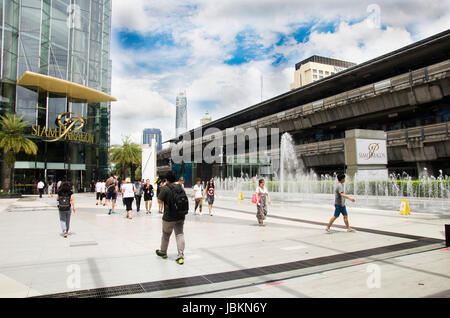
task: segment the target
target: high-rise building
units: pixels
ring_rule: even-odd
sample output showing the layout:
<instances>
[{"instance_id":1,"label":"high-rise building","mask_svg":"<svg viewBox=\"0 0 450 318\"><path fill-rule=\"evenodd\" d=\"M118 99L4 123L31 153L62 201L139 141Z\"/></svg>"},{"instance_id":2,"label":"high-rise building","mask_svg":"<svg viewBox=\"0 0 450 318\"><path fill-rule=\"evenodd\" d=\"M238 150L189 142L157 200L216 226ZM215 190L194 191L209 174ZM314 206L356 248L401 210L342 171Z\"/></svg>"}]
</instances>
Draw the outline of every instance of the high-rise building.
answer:
<instances>
[{"instance_id":1,"label":"high-rise building","mask_svg":"<svg viewBox=\"0 0 450 318\"><path fill-rule=\"evenodd\" d=\"M354 63L331 58L314 55L296 64L295 69L294 78L294 82L290 84L290 89L293 90L329 76L333 75L339 72L348 68L357 65Z\"/></svg>"},{"instance_id":2,"label":"high-rise building","mask_svg":"<svg viewBox=\"0 0 450 318\"><path fill-rule=\"evenodd\" d=\"M184 91L179 93L178 92L176 99L176 136L178 136L182 134L187 131L187 103L186 92Z\"/></svg>"},{"instance_id":3,"label":"high-rise building","mask_svg":"<svg viewBox=\"0 0 450 318\"><path fill-rule=\"evenodd\" d=\"M18 155L15 167L15 182L22 184L32 184L36 179L57 181L66 178L72 181L76 190L83 191L94 179L106 177L109 173L110 119L111 101L116 101L111 95L111 64L110 55L111 11L111 0L41 0L37 1L7 0L0 3L0 114L14 113L30 123L25 132L38 146L38 156ZM30 189L20 189L26 193Z\"/></svg>"},{"instance_id":4,"label":"high-rise building","mask_svg":"<svg viewBox=\"0 0 450 318\"><path fill-rule=\"evenodd\" d=\"M206 124L211 122L212 120L212 119L208 111L206 111L204 116L200 121L200 125L202 126Z\"/></svg>"},{"instance_id":5,"label":"high-rise building","mask_svg":"<svg viewBox=\"0 0 450 318\"><path fill-rule=\"evenodd\" d=\"M158 151L162 150L162 137L161 130L159 129L153 128L143 129L143 144L146 145L151 145L151 144L155 138L156 142L156 150Z\"/></svg>"}]
</instances>

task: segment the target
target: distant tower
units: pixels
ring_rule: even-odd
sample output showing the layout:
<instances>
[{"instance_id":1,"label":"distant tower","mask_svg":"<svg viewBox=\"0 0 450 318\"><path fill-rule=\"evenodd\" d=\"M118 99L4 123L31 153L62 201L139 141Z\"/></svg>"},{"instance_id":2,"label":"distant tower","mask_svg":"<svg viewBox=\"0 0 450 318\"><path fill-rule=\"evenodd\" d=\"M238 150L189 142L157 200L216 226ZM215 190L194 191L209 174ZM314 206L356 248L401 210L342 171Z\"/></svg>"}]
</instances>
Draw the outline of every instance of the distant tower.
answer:
<instances>
[{"instance_id":1,"label":"distant tower","mask_svg":"<svg viewBox=\"0 0 450 318\"><path fill-rule=\"evenodd\" d=\"M143 130L143 140L142 144L145 144L150 145L153 140L156 140L156 150L161 152L162 148L162 137L161 130L156 128L148 128Z\"/></svg>"},{"instance_id":2,"label":"distant tower","mask_svg":"<svg viewBox=\"0 0 450 318\"><path fill-rule=\"evenodd\" d=\"M176 99L176 137L177 137L187 131L187 103L186 92L184 91L179 93L178 92Z\"/></svg>"},{"instance_id":3,"label":"distant tower","mask_svg":"<svg viewBox=\"0 0 450 318\"><path fill-rule=\"evenodd\" d=\"M211 122L212 120L210 115L208 111L206 111L204 116L200 121L200 125L202 126L206 124Z\"/></svg>"}]
</instances>

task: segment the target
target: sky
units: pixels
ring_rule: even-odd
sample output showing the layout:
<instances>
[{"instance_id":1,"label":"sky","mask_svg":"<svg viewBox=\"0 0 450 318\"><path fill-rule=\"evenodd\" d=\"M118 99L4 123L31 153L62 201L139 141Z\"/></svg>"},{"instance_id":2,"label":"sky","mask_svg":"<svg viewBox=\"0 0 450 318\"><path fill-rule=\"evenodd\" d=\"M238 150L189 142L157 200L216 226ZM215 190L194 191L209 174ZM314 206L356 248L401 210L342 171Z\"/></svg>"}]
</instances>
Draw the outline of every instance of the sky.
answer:
<instances>
[{"instance_id":1,"label":"sky","mask_svg":"<svg viewBox=\"0 0 450 318\"><path fill-rule=\"evenodd\" d=\"M125 0L113 0L111 57L113 66L112 77L112 95L119 100L112 104L111 131L111 144L120 144L124 137L128 136L136 143L142 143L142 129L147 128L161 128L163 142L175 136L175 106L176 96L179 91L186 90L188 105L188 129L196 128L207 109L214 120L261 102L261 77L263 81L263 101L288 91L293 78L296 63L314 54L360 63L446 30L450 28L450 0L425 1L421 0L394 1L328 0L311 1L297 0Z\"/></svg>"}]
</instances>

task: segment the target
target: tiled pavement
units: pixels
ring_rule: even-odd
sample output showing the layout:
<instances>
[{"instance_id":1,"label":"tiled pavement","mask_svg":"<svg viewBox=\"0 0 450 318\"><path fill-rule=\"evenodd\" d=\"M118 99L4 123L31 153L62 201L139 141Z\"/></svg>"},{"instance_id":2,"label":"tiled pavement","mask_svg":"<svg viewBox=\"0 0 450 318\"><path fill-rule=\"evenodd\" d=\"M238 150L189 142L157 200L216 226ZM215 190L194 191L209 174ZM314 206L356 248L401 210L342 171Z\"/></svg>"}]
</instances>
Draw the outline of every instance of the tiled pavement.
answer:
<instances>
[{"instance_id":1,"label":"tiled pavement","mask_svg":"<svg viewBox=\"0 0 450 318\"><path fill-rule=\"evenodd\" d=\"M337 226L331 234L324 233L324 225L332 215L332 207L326 201L319 204L285 204L276 201L270 208L266 227L256 226L255 208L250 202L241 202L233 198L218 197L212 218L206 213L202 216L188 215L185 227L187 249L185 266L175 264L175 240L171 241L168 260L158 259L153 252L159 246L161 231L161 216L154 211L149 217L142 212L131 220L125 219L121 203L115 215L107 216L105 207L96 207L92 194L78 194L76 198L78 209L72 220L71 234L67 240L60 236L58 215L53 198L39 199L35 197L0 202L0 297L26 297L78 291L77 296L89 296L88 289L121 286L107 290L95 290L97 296L147 297L166 297L181 296L204 297L420 297L432 295L444 296L450 294L450 251L443 246L444 224L450 223L450 215L412 212L412 216L400 216L395 212L349 207L351 225L359 230L355 233L348 233ZM380 288L369 288L367 283L375 272L379 272ZM336 225L342 225L342 220L338 220Z\"/></svg>"}]
</instances>

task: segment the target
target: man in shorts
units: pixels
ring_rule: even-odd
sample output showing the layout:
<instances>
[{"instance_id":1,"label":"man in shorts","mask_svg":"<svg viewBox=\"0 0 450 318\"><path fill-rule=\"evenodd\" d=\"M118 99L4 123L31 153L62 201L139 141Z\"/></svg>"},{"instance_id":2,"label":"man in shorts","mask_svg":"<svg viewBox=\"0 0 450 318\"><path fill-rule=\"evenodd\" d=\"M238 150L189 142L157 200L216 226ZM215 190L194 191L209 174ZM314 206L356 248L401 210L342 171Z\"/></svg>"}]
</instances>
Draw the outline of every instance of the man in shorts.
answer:
<instances>
[{"instance_id":1,"label":"man in shorts","mask_svg":"<svg viewBox=\"0 0 450 318\"><path fill-rule=\"evenodd\" d=\"M342 214L344 218L344 222L346 226L348 232L355 231L350 228L348 220L348 216L345 204L345 199L351 200L350 201L355 203L355 199L348 196L344 194L344 189L343 185L345 182L345 175L340 173L337 177L339 183L338 184L335 189L335 211L334 215L330 220L328 225L326 229L327 232L330 232L330 229L334 221Z\"/></svg>"},{"instance_id":2,"label":"man in shorts","mask_svg":"<svg viewBox=\"0 0 450 318\"><path fill-rule=\"evenodd\" d=\"M108 205L109 212L107 213L110 215L113 213L115 213L114 210L117 197L118 187L118 183L116 179L112 173L111 175L107 180L105 184L106 192L106 201Z\"/></svg>"},{"instance_id":3,"label":"man in shorts","mask_svg":"<svg viewBox=\"0 0 450 318\"><path fill-rule=\"evenodd\" d=\"M202 213L202 202L205 197L203 186L201 183L201 179L197 177L196 182L196 183L193 188L194 202L195 200L194 216L196 213L198 207L200 212L199 214L201 217Z\"/></svg>"}]
</instances>

